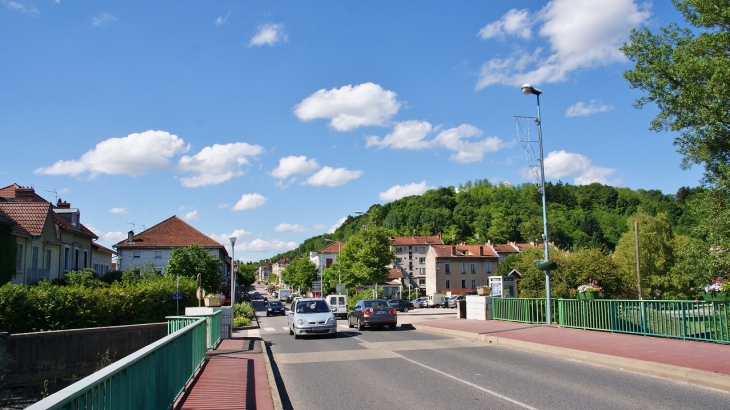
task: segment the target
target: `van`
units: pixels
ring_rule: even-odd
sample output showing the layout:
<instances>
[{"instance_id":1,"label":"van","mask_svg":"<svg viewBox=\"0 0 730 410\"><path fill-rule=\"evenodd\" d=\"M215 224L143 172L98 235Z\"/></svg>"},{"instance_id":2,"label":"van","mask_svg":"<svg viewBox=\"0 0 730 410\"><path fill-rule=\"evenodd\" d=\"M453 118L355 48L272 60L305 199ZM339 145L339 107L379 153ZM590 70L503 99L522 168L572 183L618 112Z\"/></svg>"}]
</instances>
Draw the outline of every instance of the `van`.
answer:
<instances>
[{"instance_id":1,"label":"van","mask_svg":"<svg viewBox=\"0 0 730 410\"><path fill-rule=\"evenodd\" d=\"M348 299L346 295L329 295L326 299L336 317L346 318L348 314L347 305Z\"/></svg>"},{"instance_id":2,"label":"van","mask_svg":"<svg viewBox=\"0 0 730 410\"><path fill-rule=\"evenodd\" d=\"M441 294L433 294L435 295L430 295L428 296L427 305L428 308L432 308L439 307L444 300L446 300L446 299L445 295Z\"/></svg>"},{"instance_id":3,"label":"van","mask_svg":"<svg viewBox=\"0 0 730 410\"><path fill-rule=\"evenodd\" d=\"M278 293L278 299L281 301L286 302L290 300L291 298L291 290L287 289L280 289Z\"/></svg>"}]
</instances>

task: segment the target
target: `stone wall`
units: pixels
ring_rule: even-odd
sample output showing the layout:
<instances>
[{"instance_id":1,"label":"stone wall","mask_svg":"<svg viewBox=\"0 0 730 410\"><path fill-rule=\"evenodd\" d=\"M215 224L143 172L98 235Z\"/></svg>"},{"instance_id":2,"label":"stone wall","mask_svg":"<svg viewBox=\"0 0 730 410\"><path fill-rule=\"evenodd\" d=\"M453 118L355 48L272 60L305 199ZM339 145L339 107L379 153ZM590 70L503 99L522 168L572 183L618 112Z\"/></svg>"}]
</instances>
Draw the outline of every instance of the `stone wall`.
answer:
<instances>
[{"instance_id":1,"label":"stone wall","mask_svg":"<svg viewBox=\"0 0 730 410\"><path fill-rule=\"evenodd\" d=\"M101 357L108 349L112 361L118 360L166 336L167 330L167 323L165 323L53 331L18 334L0 334L0 341L6 348L9 355L13 358L3 383L7 386L29 385L41 383L45 380L57 380L80 379L94 372Z\"/></svg>"}]
</instances>

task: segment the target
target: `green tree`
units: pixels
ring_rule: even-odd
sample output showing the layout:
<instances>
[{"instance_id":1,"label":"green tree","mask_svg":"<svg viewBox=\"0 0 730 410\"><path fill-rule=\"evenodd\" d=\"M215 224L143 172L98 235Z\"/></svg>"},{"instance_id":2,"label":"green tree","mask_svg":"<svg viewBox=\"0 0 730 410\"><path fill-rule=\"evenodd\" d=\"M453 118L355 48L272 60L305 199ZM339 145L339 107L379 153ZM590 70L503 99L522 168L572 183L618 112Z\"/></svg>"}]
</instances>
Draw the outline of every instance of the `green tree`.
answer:
<instances>
[{"instance_id":1,"label":"green tree","mask_svg":"<svg viewBox=\"0 0 730 410\"><path fill-rule=\"evenodd\" d=\"M349 288L366 284L371 284L386 280L389 273L387 266L395 259L395 254L390 245L390 239L383 228L371 227L361 231L350 237L340 251L340 255L332 266L334 270L340 269L342 282Z\"/></svg>"},{"instance_id":2,"label":"green tree","mask_svg":"<svg viewBox=\"0 0 730 410\"><path fill-rule=\"evenodd\" d=\"M208 253L206 249L196 244L193 244L188 247L174 249L171 254L166 271L168 275L182 276L197 280L197 275L200 275L202 286L207 293L215 293L220 290L222 275L221 269L223 265L222 261L216 257Z\"/></svg>"},{"instance_id":3,"label":"green tree","mask_svg":"<svg viewBox=\"0 0 730 410\"><path fill-rule=\"evenodd\" d=\"M730 86L730 16L727 0L672 0L673 4L692 28L681 28L676 22L661 28L659 33L653 33L647 29L632 31L629 42L623 45L621 49L636 65L623 73L631 88L637 88L647 93L635 101L635 107L641 108L650 103L655 103L659 109L658 115L651 123L651 130L679 132L674 142L683 157L682 167L689 168L693 164L704 165L706 181L713 184L727 184L730 180L730 99L726 96Z\"/></svg>"},{"instance_id":4,"label":"green tree","mask_svg":"<svg viewBox=\"0 0 730 410\"><path fill-rule=\"evenodd\" d=\"M258 265L254 264L246 263L248 264L241 264L237 265L237 271L236 276L238 285L247 290L256 280L257 271Z\"/></svg>"},{"instance_id":5,"label":"green tree","mask_svg":"<svg viewBox=\"0 0 730 410\"><path fill-rule=\"evenodd\" d=\"M316 265L307 258L297 258L290 262L286 267L282 273L282 280L286 283L297 289L307 289L312 287L312 283L318 280L318 271Z\"/></svg>"}]
</instances>

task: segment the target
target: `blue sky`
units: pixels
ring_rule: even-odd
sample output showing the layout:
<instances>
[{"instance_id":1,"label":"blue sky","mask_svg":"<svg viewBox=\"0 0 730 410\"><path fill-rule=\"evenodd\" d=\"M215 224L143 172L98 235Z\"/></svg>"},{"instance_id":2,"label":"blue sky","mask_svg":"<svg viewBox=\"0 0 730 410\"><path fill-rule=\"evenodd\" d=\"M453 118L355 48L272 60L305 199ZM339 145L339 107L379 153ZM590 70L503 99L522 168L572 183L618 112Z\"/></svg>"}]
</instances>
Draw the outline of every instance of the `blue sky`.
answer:
<instances>
[{"instance_id":1,"label":"blue sky","mask_svg":"<svg viewBox=\"0 0 730 410\"><path fill-rule=\"evenodd\" d=\"M1 187L15 183L33 188L52 202L56 195L81 210L82 222L99 235L101 245L112 246L134 228L136 233L176 214L230 248L228 237L237 236L236 259L259 260L293 248L309 237L331 231L355 211L440 186L454 186L477 179L516 184L532 181L512 116L537 116L536 98L519 92L523 82L539 87L547 180L576 184L597 183L674 193L680 186L697 186L702 169L682 170L669 133L658 134L647 130L656 108L637 110L631 106L640 93L629 89L621 73L631 66L618 49L633 27L657 28L682 18L668 2L573 0L490 2L397 1L351 2L236 1L202 2L0 0L0 134L4 147Z\"/></svg>"}]
</instances>

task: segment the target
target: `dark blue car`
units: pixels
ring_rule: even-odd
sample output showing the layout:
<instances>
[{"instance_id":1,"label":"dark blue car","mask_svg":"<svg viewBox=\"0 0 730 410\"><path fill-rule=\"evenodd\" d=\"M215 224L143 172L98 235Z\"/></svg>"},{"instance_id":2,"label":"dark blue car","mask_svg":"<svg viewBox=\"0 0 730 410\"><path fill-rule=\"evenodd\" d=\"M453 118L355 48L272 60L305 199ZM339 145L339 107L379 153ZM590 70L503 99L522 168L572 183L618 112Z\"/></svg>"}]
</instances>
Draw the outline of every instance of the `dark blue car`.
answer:
<instances>
[{"instance_id":1,"label":"dark blue car","mask_svg":"<svg viewBox=\"0 0 730 410\"><path fill-rule=\"evenodd\" d=\"M286 309L285 307L280 301L276 300L271 300L266 306L266 314L267 316L276 315L285 315L286 313Z\"/></svg>"}]
</instances>

